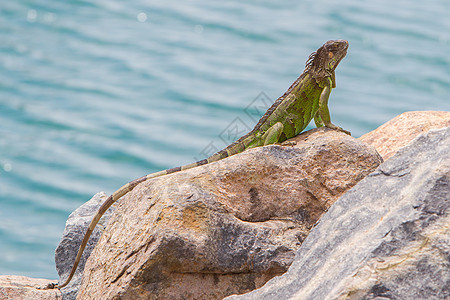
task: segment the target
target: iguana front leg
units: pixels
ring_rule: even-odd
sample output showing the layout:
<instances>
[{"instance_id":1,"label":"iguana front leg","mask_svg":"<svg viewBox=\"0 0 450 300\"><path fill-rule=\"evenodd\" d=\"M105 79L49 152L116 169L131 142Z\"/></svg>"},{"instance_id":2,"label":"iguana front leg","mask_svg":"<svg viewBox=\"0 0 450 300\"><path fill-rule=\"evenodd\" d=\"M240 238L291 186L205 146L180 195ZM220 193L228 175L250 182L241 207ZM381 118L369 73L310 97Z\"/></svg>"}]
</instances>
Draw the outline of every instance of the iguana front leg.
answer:
<instances>
[{"instance_id":1,"label":"iguana front leg","mask_svg":"<svg viewBox=\"0 0 450 300\"><path fill-rule=\"evenodd\" d=\"M333 129L341 131L351 136L350 132L343 129L342 128L331 123L331 120L328 107L328 101L331 91L333 84L332 79L328 77L327 83L322 92L319 99L319 107L314 117L314 120L317 127L321 127L324 126Z\"/></svg>"}]
</instances>

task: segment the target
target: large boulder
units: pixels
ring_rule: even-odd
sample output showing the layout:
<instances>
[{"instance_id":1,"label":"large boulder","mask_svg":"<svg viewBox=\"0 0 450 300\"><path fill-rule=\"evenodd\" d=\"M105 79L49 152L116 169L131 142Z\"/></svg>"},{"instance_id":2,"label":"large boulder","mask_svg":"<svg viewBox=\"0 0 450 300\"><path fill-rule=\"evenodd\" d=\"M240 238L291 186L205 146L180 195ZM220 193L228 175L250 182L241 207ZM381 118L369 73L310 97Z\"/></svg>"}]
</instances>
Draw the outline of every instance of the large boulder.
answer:
<instances>
[{"instance_id":1,"label":"large boulder","mask_svg":"<svg viewBox=\"0 0 450 300\"><path fill-rule=\"evenodd\" d=\"M86 264L78 299L220 299L233 293L245 293L261 286L270 279L285 272L292 262L295 252L300 246L312 227L335 201L380 164L381 158L373 148L341 132L322 128L307 132L295 138L297 145L292 147L275 145L251 149L221 161L150 180L141 184L121 200L106 229Z\"/></svg>"},{"instance_id":2,"label":"large boulder","mask_svg":"<svg viewBox=\"0 0 450 300\"><path fill-rule=\"evenodd\" d=\"M23 276L9 275L0 275L0 299L29 300L59 300L63 299L60 291L56 289L50 289L46 288L46 287L55 283L55 280L42 279L36 278L31 278Z\"/></svg>"},{"instance_id":3,"label":"large boulder","mask_svg":"<svg viewBox=\"0 0 450 300\"><path fill-rule=\"evenodd\" d=\"M360 140L374 146L383 158L384 160L388 160L391 157L401 148L405 146L409 143L416 137L421 134L427 132L431 129L435 129L444 128L450 126L450 112L438 111L409 111L401 114L372 131L360 137Z\"/></svg>"},{"instance_id":4,"label":"large boulder","mask_svg":"<svg viewBox=\"0 0 450 300\"><path fill-rule=\"evenodd\" d=\"M317 226L313 229L297 252L295 260L287 273L270 281L263 287L245 295L233 296L226 299L411 299L450 299L450 293L450 195L450 127L438 130L432 130L425 134L419 136L338 200L320 220Z\"/></svg>"}]
</instances>

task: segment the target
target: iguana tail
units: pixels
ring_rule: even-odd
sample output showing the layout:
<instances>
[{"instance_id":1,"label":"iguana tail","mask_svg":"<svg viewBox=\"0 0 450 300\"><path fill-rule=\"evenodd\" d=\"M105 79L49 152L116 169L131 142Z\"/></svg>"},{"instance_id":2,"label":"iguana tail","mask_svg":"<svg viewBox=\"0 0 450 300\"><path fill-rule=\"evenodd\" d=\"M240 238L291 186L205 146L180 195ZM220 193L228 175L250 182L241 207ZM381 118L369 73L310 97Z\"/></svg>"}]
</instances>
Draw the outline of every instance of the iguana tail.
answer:
<instances>
[{"instance_id":1,"label":"iguana tail","mask_svg":"<svg viewBox=\"0 0 450 300\"><path fill-rule=\"evenodd\" d=\"M61 288L65 287L70 282L74 275L80 261L82 255L91 235L97 224L105 212L119 199L135 188L138 184L153 178L189 169L223 159L243 151L252 139L253 135L249 133L234 143L224 149L205 159L186 165L169 169L146 175L130 182L120 188L106 199L106 200L101 206L92 220L85 234L82 242L80 246L70 274L64 283L56 286L56 287Z\"/></svg>"}]
</instances>

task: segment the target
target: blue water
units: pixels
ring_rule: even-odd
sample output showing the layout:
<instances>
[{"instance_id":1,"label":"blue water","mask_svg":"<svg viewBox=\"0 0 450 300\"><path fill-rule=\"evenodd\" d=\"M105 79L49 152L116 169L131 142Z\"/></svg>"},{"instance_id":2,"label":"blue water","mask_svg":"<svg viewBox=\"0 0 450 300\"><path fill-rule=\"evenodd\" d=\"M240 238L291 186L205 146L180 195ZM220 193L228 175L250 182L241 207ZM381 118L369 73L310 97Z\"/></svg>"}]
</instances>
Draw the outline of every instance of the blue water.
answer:
<instances>
[{"instance_id":1,"label":"blue water","mask_svg":"<svg viewBox=\"0 0 450 300\"><path fill-rule=\"evenodd\" d=\"M337 87L331 95L330 106L333 122L359 136L371 130L404 111L417 110L450 110L450 2L446 0L412 1L331 1L319 0L274 2L268 1L134 1L100 0L85 1L16 0L2 2L0 10L0 274L15 274L56 279L53 256L68 214L98 191L112 192L123 184L144 174L190 162L224 146L234 138L230 132L244 132L253 126L262 107L282 94L302 71L308 55L329 39L347 39L350 43L349 53L337 70Z\"/></svg>"}]
</instances>

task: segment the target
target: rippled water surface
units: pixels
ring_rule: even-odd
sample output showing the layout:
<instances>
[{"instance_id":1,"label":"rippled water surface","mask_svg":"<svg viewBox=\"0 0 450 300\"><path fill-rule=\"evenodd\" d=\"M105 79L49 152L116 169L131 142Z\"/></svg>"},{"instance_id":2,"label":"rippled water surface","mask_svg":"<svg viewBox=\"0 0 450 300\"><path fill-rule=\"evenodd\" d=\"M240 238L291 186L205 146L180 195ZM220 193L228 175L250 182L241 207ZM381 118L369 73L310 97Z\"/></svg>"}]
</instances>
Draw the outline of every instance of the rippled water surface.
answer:
<instances>
[{"instance_id":1,"label":"rippled water surface","mask_svg":"<svg viewBox=\"0 0 450 300\"><path fill-rule=\"evenodd\" d=\"M262 107L280 96L301 73L308 55L329 39L347 39L350 43L349 53L337 70L337 89L331 94L330 105L333 122L360 136L402 112L412 110L450 110L449 94L450 86L450 2L446 0L414 1L333 1L318 0L273 2L269 1L135 1L101 0L83 1L2 1L0 16L0 274L16 274L39 277L56 278L53 255L69 213L99 191L112 192L126 182L145 174L190 162L231 141L227 130L233 127L243 131L253 127Z\"/></svg>"}]
</instances>

